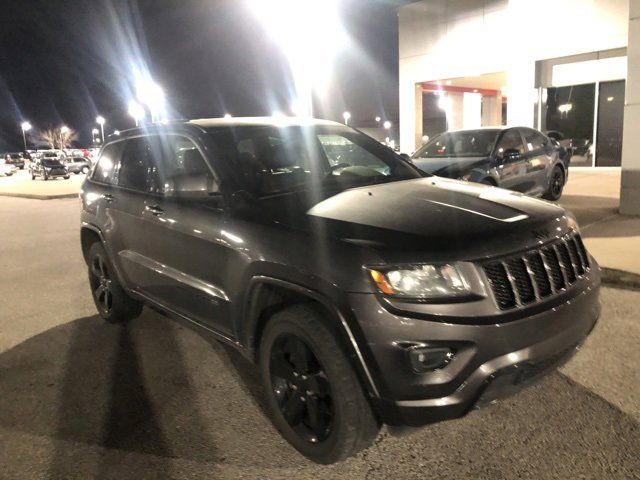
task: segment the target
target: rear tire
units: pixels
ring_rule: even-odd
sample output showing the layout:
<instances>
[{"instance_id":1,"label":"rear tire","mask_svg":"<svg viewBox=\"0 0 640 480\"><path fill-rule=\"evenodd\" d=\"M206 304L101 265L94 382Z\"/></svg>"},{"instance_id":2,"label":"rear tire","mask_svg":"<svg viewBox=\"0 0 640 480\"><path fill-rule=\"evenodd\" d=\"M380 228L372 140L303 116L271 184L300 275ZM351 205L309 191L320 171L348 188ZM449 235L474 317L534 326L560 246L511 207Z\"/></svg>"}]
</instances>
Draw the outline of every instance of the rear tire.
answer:
<instances>
[{"instance_id":1,"label":"rear tire","mask_svg":"<svg viewBox=\"0 0 640 480\"><path fill-rule=\"evenodd\" d=\"M547 190L542 197L545 199L552 201L556 201L560 199L562 195L565 182L565 174L562 168L558 166L555 166L552 172L550 183Z\"/></svg>"},{"instance_id":2,"label":"rear tire","mask_svg":"<svg viewBox=\"0 0 640 480\"><path fill-rule=\"evenodd\" d=\"M70 178L70 175L66 175L62 177L65 179L65 180Z\"/></svg>"},{"instance_id":3,"label":"rear tire","mask_svg":"<svg viewBox=\"0 0 640 480\"><path fill-rule=\"evenodd\" d=\"M86 167L83 167L81 171L83 174L87 174L89 172L89 168L85 166Z\"/></svg>"},{"instance_id":4,"label":"rear tire","mask_svg":"<svg viewBox=\"0 0 640 480\"><path fill-rule=\"evenodd\" d=\"M105 320L111 323L120 323L127 322L139 316L143 307L142 303L130 297L121 286L116 273L104 247L100 242L94 242L87 253L89 281L93 299L99 314Z\"/></svg>"},{"instance_id":5,"label":"rear tire","mask_svg":"<svg viewBox=\"0 0 640 480\"><path fill-rule=\"evenodd\" d=\"M285 439L304 456L317 463L328 464L342 460L369 446L377 436L380 425L367 400L354 370L330 330L326 327L318 310L307 305L296 305L276 313L267 324L260 343L259 362L261 377L273 423Z\"/></svg>"}]
</instances>

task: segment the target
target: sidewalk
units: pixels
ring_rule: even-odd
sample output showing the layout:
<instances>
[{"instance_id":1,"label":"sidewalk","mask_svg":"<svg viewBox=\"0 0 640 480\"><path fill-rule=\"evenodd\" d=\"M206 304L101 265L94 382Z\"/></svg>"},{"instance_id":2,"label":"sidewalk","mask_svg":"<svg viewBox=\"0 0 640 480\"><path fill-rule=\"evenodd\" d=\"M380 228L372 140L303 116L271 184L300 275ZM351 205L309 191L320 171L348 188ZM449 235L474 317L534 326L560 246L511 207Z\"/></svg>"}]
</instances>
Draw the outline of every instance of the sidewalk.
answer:
<instances>
[{"instance_id":1,"label":"sidewalk","mask_svg":"<svg viewBox=\"0 0 640 480\"><path fill-rule=\"evenodd\" d=\"M61 178L45 181L41 178L32 181L27 169L19 171L11 177L0 177L0 196L9 196L29 198L47 200L51 199L77 197L85 175L77 175L71 174L69 179L66 180Z\"/></svg>"},{"instance_id":2,"label":"sidewalk","mask_svg":"<svg viewBox=\"0 0 640 480\"><path fill-rule=\"evenodd\" d=\"M612 170L607 169L602 171L572 171L560 203L572 211L578 219L586 247L604 268L626 271L640 276L640 217L629 217L618 215L620 179L620 169Z\"/></svg>"}]
</instances>

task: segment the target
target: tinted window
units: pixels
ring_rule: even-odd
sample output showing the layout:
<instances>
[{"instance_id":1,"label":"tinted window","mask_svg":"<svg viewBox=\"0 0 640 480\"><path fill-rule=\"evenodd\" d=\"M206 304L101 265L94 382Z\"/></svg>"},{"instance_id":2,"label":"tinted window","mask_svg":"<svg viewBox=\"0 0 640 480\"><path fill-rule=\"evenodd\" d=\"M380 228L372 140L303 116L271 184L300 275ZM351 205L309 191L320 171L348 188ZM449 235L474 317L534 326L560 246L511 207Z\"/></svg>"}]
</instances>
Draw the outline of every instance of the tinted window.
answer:
<instances>
[{"instance_id":1,"label":"tinted window","mask_svg":"<svg viewBox=\"0 0 640 480\"><path fill-rule=\"evenodd\" d=\"M115 173L123 143L124 142L120 142L108 145L103 149L94 171L92 178L96 181L109 184L115 184Z\"/></svg>"},{"instance_id":2,"label":"tinted window","mask_svg":"<svg viewBox=\"0 0 640 480\"><path fill-rule=\"evenodd\" d=\"M436 137L430 141L413 154L413 158L466 157L486 156L490 154L498 134L500 130L468 130L470 131L447 132Z\"/></svg>"},{"instance_id":3,"label":"tinted window","mask_svg":"<svg viewBox=\"0 0 640 480\"><path fill-rule=\"evenodd\" d=\"M152 137L155 159L159 169L159 176L164 188L179 191L192 191L205 190L211 193L217 189L215 179L213 174L200 152L192 141L185 137L174 135Z\"/></svg>"},{"instance_id":4,"label":"tinted window","mask_svg":"<svg viewBox=\"0 0 640 480\"><path fill-rule=\"evenodd\" d=\"M160 191L160 185L157 166L153 158L153 149L148 137L142 137L131 139L126 141L118 172L118 185L122 187L128 188L147 193L156 193Z\"/></svg>"},{"instance_id":5,"label":"tinted window","mask_svg":"<svg viewBox=\"0 0 640 480\"><path fill-rule=\"evenodd\" d=\"M517 153L523 154L525 150L520 133L517 129L511 129L504 132L499 142L497 152L500 157L505 151L510 150L515 150L519 152Z\"/></svg>"},{"instance_id":6,"label":"tinted window","mask_svg":"<svg viewBox=\"0 0 640 480\"><path fill-rule=\"evenodd\" d=\"M546 143L547 139L540 133L532 129L525 129L522 133L524 134L526 146L528 151L535 151L543 149Z\"/></svg>"},{"instance_id":7,"label":"tinted window","mask_svg":"<svg viewBox=\"0 0 640 480\"><path fill-rule=\"evenodd\" d=\"M221 161L221 168L229 168L235 177L239 187L260 195L265 195L316 188L321 189L339 189L362 185L421 177L419 173L399 159L392 151L375 140L350 128L334 126L312 126L308 127L292 126L242 126L211 128L210 134Z\"/></svg>"}]
</instances>

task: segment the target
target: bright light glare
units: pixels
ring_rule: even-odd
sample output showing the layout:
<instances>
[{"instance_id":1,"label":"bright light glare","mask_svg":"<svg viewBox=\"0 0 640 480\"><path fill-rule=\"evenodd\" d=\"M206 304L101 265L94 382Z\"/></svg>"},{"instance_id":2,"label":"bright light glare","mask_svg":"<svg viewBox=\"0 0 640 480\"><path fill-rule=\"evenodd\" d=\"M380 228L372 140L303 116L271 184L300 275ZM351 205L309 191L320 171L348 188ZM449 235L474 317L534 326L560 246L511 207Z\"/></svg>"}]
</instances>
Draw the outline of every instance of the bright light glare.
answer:
<instances>
[{"instance_id":1,"label":"bright light glare","mask_svg":"<svg viewBox=\"0 0 640 480\"><path fill-rule=\"evenodd\" d=\"M114 130L113 134L116 135L120 135L120 131L118 130Z\"/></svg>"},{"instance_id":2,"label":"bright light glare","mask_svg":"<svg viewBox=\"0 0 640 480\"><path fill-rule=\"evenodd\" d=\"M334 57L345 44L346 36L339 17L337 5L338 0L246 0L256 15L265 26L270 34L284 52L289 62L295 84L296 114L303 116L310 116L312 112L312 95L314 91L321 93L325 88L331 73Z\"/></svg>"},{"instance_id":3,"label":"bright light glare","mask_svg":"<svg viewBox=\"0 0 640 480\"><path fill-rule=\"evenodd\" d=\"M99 130L95 128L92 130L92 134L95 135L97 135L99 132Z\"/></svg>"},{"instance_id":4,"label":"bright light glare","mask_svg":"<svg viewBox=\"0 0 640 480\"><path fill-rule=\"evenodd\" d=\"M389 121L385 121L383 125L384 128L388 130L391 128L391 122Z\"/></svg>"},{"instance_id":5,"label":"bright light glare","mask_svg":"<svg viewBox=\"0 0 640 480\"><path fill-rule=\"evenodd\" d=\"M230 113L225 113L224 116L225 119L229 119L233 117L232 116Z\"/></svg>"},{"instance_id":6,"label":"bright light glare","mask_svg":"<svg viewBox=\"0 0 640 480\"><path fill-rule=\"evenodd\" d=\"M381 120L381 117L380 116L376 116L375 119L375 120L378 124Z\"/></svg>"},{"instance_id":7,"label":"bright light glare","mask_svg":"<svg viewBox=\"0 0 640 480\"><path fill-rule=\"evenodd\" d=\"M104 117L100 116L99 115L96 119L96 122L100 125L104 125L106 121Z\"/></svg>"},{"instance_id":8,"label":"bright light glare","mask_svg":"<svg viewBox=\"0 0 640 480\"><path fill-rule=\"evenodd\" d=\"M60 128L60 132L63 134L67 133L69 132L69 128L67 126L63 126Z\"/></svg>"},{"instance_id":9,"label":"bright light glare","mask_svg":"<svg viewBox=\"0 0 640 480\"><path fill-rule=\"evenodd\" d=\"M32 129L32 125L28 122L24 121L21 125L22 130L26 132Z\"/></svg>"},{"instance_id":10,"label":"bright light glare","mask_svg":"<svg viewBox=\"0 0 640 480\"><path fill-rule=\"evenodd\" d=\"M573 106L572 103L565 103L567 104L562 104L557 107L559 112L565 114L572 110Z\"/></svg>"},{"instance_id":11,"label":"bright light glare","mask_svg":"<svg viewBox=\"0 0 640 480\"><path fill-rule=\"evenodd\" d=\"M351 116L350 112L346 111L343 113L343 117L345 121L345 123L349 123L348 122L351 117Z\"/></svg>"},{"instance_id":12,"label":"bright light glare","mask_svg":"<svg viewBox=\"0 0 640 480\"><path fill-rule=\"evenodd\" d=\"M143 107L137 101L131 100L128 106L128 114L138 122L139 121L145 118L145 112Z\"/></svg>"},{"instance_id":13,"label":"bright light glare","mask_svg":"<svg viewBox=\"0 0 640 480\"><path fill-rule=\"evenodd\" d=\"M156 83L151 80L140 80L136 86L136 96L138 101L142 104L147 106L151 114L152 121L161 120L164 115L166 99L163 89Z\"/></svg>"}]
</instances>

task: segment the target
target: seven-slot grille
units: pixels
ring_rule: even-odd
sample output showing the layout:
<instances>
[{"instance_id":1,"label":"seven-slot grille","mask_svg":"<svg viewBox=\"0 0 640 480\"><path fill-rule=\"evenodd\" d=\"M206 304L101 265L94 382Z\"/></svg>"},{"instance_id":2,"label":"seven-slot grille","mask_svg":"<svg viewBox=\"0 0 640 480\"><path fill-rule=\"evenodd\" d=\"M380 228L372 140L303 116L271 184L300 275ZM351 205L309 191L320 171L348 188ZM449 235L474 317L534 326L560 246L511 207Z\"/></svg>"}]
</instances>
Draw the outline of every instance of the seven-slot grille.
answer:
<instances>
[{"instance_id":1,"label":"seven-slot grille","mask_svg":"<svg viewBox=\"0 0 640 480\"><path fill-rule=\"evenodd\" d=\"M533 303L539 300L557 293L574 283L589 270L589 263L588 256L578 232L572 232L558 240L540 247L512 256L490 261L482 265L500 309L504 310Z\"/></svg>"}]
</instances>

